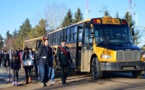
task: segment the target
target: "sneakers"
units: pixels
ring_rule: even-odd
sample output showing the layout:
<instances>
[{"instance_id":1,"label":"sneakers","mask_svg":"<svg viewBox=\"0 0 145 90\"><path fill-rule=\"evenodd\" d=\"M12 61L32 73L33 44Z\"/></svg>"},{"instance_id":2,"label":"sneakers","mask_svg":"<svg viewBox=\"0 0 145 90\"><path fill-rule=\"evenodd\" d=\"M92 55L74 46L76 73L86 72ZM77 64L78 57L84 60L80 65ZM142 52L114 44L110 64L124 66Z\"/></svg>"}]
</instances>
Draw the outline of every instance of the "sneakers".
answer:
<instances>
[{"instance_id":1,"label":"sneakers","mask_svg":"<svg viewBox=\"0 0 145 90\"><path fill-rule=\"evenodd\" d=\"M51 81L50 84L55 84L55 81Z\"/></svg>"},{"instance_id":2,"label":"sneakers","mask_svg":"<svg viewBox=\"0 0 145 90\"><path fill-rule=\"evenodd\" d=\"M40 77L38 77L37 80L40 80Z\"/></svg>"},{"instance_id":3,"label":"sneakers","mask_svg":"<svg viewBox=\"0 0 145 90\"><path fill-rule=\"evenodd\" d=\"M16 86L18 86L18 82L16 80L15 85Z\"/></svg>"},{"instance_id":4,"label":"sneakers","mask_svg":"<svg viewBox=\"0 0 145 90\"><path fill-rule=\"evenodd\" d=\"M48 86L44 83L41 83L41 87L43 87Z\"/></svg>"},{"instance_id":5,"label":"sneakers","mask_svg":"<svg viewBox=\"0 0 145 90\"><path fill-rule=\"evenodd\" d=\"M15 86L15 81L14 82L13 80L12 85Z\"/></svg>"},{"instance_id":6,"label":"sneakers","mask_svg":"<svg viewBox=\"0 0 145 90\"><path fill-rule=\"evenodd\" d=\"M18 86L18 82L17 81L13 81L12 85L13 83L13 86Z\"/></svg>"}]
</instances>

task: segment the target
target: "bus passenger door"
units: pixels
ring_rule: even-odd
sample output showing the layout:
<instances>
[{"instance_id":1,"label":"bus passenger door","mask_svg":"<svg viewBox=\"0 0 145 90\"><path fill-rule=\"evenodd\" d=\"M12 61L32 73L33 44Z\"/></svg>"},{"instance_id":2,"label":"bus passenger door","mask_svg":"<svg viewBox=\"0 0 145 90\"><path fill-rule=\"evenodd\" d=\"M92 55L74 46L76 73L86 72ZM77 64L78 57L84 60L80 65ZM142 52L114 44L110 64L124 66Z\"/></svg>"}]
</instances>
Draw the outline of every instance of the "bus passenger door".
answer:
<instances>
[{"instance_id":1,"label":"bus passenger door","mask_svg":"<svg viewBox=\"0 0 145 90\"><path fill-rule=\"evenodd\" d=\"M37 49L41 47L42 45L42 40L37 40L36 43L36 47Z\"/></svg>"},{"instance_id":2,"label":"bus passenger door","mask_svg":"<svg viewBox=\"0 0 145 90\"><path fill-rule=\"evenodd\" d=\"M83 32L82 25L78 26L77 27L77 36L76 40L77 38L76 47L76 71L80 71L81 69L81 56L82 42L82 34Z\"/></svg>"},{"instance_id":3,"label":"bus passenger door","mask_svg":"<svg viewBox=\"0 0 145 90\"><path fill-rule=\"evenodd\" d=\"M82 44L81 57L81 71L84 72L89 72L90 70L90 60L92 53L92 39L90 37L90 28L85 27L84 29L83 36Z\"/></svg>"}]
</instances>

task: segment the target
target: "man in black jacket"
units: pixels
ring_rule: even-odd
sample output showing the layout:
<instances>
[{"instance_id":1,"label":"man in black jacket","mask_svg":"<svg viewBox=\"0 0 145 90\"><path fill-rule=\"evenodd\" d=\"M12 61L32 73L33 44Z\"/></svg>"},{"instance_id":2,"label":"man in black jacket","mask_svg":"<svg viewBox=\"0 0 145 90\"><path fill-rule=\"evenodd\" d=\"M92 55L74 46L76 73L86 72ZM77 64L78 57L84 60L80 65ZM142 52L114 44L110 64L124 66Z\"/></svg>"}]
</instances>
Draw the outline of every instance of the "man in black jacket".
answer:
<instances>
[{"instance_id":1,"label":"man in black jacket","mask_svg":"<svg viewBox=\"0 0 145 90\"><path fill-rule=\"evenodd\" d=\"M46 84L48 81L50 76L47 75L51 75L48 73L50 73L49 70L51 66L52 68L52 60L53 62L52 58L53 59L52 49L49 45L49 43L47 39L45 39L45 45L41 47L38 53L38 55L40 58L39 64L40 66L40 77L41 85L42 87L47 86Z\"/></svg>"},{"instance_id":2,"label":"man in black jacket","mask_svg":"<svg viewBox=\"0 0 145 90\"><path fill-rule=\"evenodd\" d=\"M62 40L61 42L61 46L58 47L57 52L57 59L59 64L61 68L60 67L61 72L61 75L62 85L66 85L66 80L69 74L70 68L71 63L72 65L72 60L70 54L69 48L66 46L65 41L66 40Z\"/></svg>"}]
</instances>

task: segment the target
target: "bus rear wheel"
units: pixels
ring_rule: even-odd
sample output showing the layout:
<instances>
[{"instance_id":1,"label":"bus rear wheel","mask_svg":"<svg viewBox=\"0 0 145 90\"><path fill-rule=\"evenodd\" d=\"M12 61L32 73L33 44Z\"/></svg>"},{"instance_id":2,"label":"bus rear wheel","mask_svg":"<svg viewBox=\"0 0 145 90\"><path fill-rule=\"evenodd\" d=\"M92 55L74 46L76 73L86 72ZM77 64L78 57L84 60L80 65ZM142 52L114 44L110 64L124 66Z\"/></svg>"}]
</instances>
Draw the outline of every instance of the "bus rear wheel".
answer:
<instances>
[{"instance_id":1,"label":"bus rear wheel","mask_svg":"<svg viewBox=\"0 0 145 90\"><path fill-rule=\"evenodd\" d=\"M141 76L142 71L132 71L132 74L133 78L140 78Z\"/></svg>"},{"instance_id":2,"label":"bus rear wheel","mask_svg":"<svg viewBox=\"0 0 145 90\"><path fill-rule=\"evenodd\" d=\"M103 73L100 69L100 64L97 58L98 57L94 57L92 60L91 67L92 74L92 78L95 80L101 78L102 78Z\"/></svg>"}]
</instances>

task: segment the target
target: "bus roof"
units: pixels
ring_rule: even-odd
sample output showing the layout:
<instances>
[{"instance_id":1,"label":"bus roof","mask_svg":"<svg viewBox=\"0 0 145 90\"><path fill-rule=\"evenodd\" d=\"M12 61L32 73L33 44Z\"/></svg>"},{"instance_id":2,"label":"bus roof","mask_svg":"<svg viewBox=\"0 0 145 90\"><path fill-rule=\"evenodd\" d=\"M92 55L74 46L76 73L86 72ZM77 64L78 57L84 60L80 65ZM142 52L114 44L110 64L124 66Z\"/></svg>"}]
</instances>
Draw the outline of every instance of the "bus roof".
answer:
<instances>
[{"instance_id":1,"label":"bus roof","mask_svg":"<svg viewBox=\"0 0 145 90\"><path fill-rule=\"evenodd\" d=\"M71 25L61 28L58 29L48 33L49 34L59 31L63 29L65 29L72 26L86 22L88 22L92 20L90 19L86 19L84 20Z\"/></svg>"},{"instance_id":2,"label":"bus roof","mask_svg":"<svg viewBox=\"0 0 145 90\"><path fill-rule=\"evenodd\" d=\"M28 40L24 40L24 42L35 41L33 40L38 40L44 37L39 37L37 38L30 39Z\"/></svg>"},{"instance_id":3,"label":"bus roof","mask_svg":"<svg viewBox=\"0 0 145 90\"><path fill-rule=\"evenodd\" d=\"M55 32L60 31L69 27L80 24L86 22L91 22L95 24L127 24L126 20L117 18L113 18L108 16L103 16L105 17L95 18L87 19L76 23L68 26L64 27L58 29L48 33L49 34L51 34ZM123 21L120 21L121 20Z\"/></svg>"}]
</instances>

